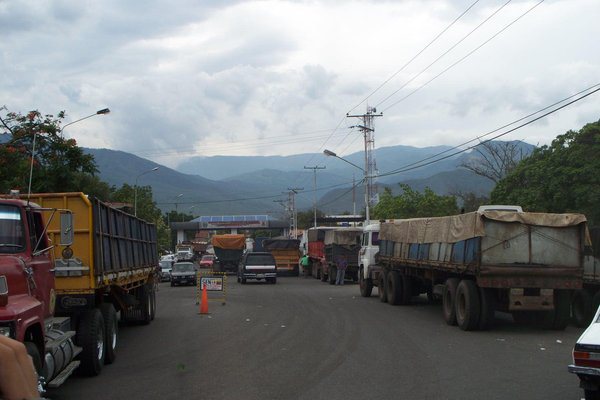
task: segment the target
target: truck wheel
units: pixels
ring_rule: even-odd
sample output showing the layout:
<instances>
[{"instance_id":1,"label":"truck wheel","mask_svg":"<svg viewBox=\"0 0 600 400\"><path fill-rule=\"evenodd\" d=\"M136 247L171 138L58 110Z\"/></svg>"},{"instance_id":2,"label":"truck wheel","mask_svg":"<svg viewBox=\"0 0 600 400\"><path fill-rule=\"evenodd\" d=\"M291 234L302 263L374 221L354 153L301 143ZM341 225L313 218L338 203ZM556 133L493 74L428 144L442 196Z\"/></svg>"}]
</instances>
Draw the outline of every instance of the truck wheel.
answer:
<instances>
[{"instance_id":1,"label":"truck wheel","mask_svg":"<svg viewBox=\"0 0 600 400\"><path fill-rule=\"evenodd\" d=\"M392 305L397 305L401 303L403 295L402 288L402 276L396 271L391 271L387 274L386 285L386 290L387 302Z\"/></svg>"},{"instance_id":2,"label":"truck wheel","mask_svg":"<svg viewBox=\"0 0 600 400\"><path fill-rule=\"evenodd\" d=\"M153 286L146 284L140 287L138 291L139 308L141 315L140 323L144 325L148 325L151 321L152 309L152 296Z\"/></svg>"},{"instance_id":3,"label":"truck wheel","mask_svg":"<svg viewBox=\"0 0 600 400\"><path fill-rule=\"evenodd\" d=\"M41 358L39 350L36 344L32 342L24 342L24 345L28 354L31 358L33 362L34 367L38 376L43 376L43 367Z\"/></svg>"},{"instance_id":4,"label":"truck wheel","mask_svg":"<svg viewBox=\"0 0 600 400\"><path fill-rule=\"evenodd\" d=\"M241 283L244 284L246 284L246 278L242 277L241 279Z\"/></svg>"},{"instance_id":5,"label":"truck wheel","mask_svg":"<svg viewBox=\"0 0 600 400\"><path fill-rule=\"evenodd\" d=\"M444 319L448 325L456 325L456 310L455 306L457 287L460 281L456 278L450 278L446 280L443 294L442 303L443 313Z\"/></svg>"},{"instance_id":6,"label":"truck wheel","mask_svg":"<svg viewBox=\"0 0 600 400\"><path fill-rule=\"evenodd\" d=\"M387 302L387 294L386 290L387 282L385 271L381 271L379 274L378 283L378 292L379 300L384 303Z\"/></svg>"},{"instance_id":7,"label":"truck wheel","mask_svg":"<svg viewBox=\"0 0 600 400\"><path fill-rule=\"evenodd\" d=\"M480 315L481 311L478 287L474 281L465 279L458 284L455 303L456 311L456 321L461 330L468 331L478 329Z\"/></svg>"},{"instance_id":8,"label":"truck wheel","mask_svg":"<svg viewBox=\"0 0 600 400\"><path fill-rule=\"evenodd\" d=\"M373 286L372 282L370 278L364 278L364 270L361 268L359 272L359 282L360 292L362 297L370 297L372 293Z\"/></svg>"},{"instance_id":9,"label":"truck wheel","mask_svg":"<svg viewBox=\"0 0 600 400\"><path fill-rule=\"evenodd\" d=\"M567 290L562 290L554 289L554 310L544 314L545 316L543 324L545 328L556 330L564 330L569 323L570 313L570 292Z\"/></svg>"},{"instance_id":10,"label":"truck wheel","mask_svg":"<svg viewBox=\"0 0 600 400\"><path fill-rule=\"evenodd\" d=\"M86 376L95 376L100 374L105 358L105 348L104 321L100 310L95 309L85 311L80 319L76 337L78 346L82 347L82 351L79 356L81 363L77 371Z\"/></svg>"},{"instance_id":11,"label":"truck wheel","mask_svg":"<svg viewBox=\"0 0 600 400\"><path fill-rule=\"evenodd\" d=\"M329 266L328 275L328 280L330 285L334 285L336 282L337 269L336 266L331 265Z\"/></svg>"},{"instance_id":12,"label":"truck wheel","mask_svg":"<svg viewBox=\"0 0 600 400\"><path fill-rule=\"evenodd\" d=\"M495 300L493 291L489 288L479 288L480 299L481 303L481 312L479 320L479 324L478 328L481 330L485 330L491 327L494 321L495 317Z\"/></svg>"},{"instance_id":13,"label":"truck wheel","mask_svg":"<svg viewBox=\"0 0 600 400\"><path fill-rule=\"evenodd\" d=\"M400 275L402 287L401 290L402 296L401 294L400 304L405 305L409 305L411 301L413 287L414 287L412 278L404 274Z\"/></svg>"},{"instance_id":14,"label":"truck wheel","mask_svg":"<svg viewBox=\"0 0 600 400\"><path fill-rule=\"evenodd\" d=\"M593 316L592 313L596 310L592 310L592 296L587 290L583 289L574 292L573 297L571 303L571 312L573 319L574 324L578 327L587 327L590 323Z\"/></svg>"},{"instance_id":15,"label":"truck wheel","mask_svg":"<svg viewBox=\"0 0 600 400\"><path fill-rule=\"evenodd\" d=\"M116 358L116 348L118 340L118 324L116 311L112 303L102 303L99 308L102 314L104 322L105 340L104 349L105 347L105 355L104 364L112 364Z\"/></svg>"},{"instance_id":16,"label":"truck wheel","mask_svg":"<svg viewBox=\"0 0 600 400\"><path fill-rule=\"evenodd\" d=\"M155 318L156 310L156 288L153 284L153 288L151 292L151 303L152 305L151 318L152 322Z\"/></svg>"}]
</instances>

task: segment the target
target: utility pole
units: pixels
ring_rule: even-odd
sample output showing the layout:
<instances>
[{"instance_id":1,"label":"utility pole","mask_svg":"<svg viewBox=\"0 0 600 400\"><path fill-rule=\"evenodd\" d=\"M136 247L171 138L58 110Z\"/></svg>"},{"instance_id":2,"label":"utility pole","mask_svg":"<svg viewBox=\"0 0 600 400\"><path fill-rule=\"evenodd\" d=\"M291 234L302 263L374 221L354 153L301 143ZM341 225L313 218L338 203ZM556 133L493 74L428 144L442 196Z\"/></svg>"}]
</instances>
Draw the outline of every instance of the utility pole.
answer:
<instances>
[{"instance_id":1,"label":"utility pole","mask_svg":"<svg viewBox=\"0 0 600 400\"><path fill-rule=\"evenodd\" d=\"M303 188L288 188L288 192L291 214L291 224L290 229L292 230L294 239L295 238L297 238L297 211L295 203L295 195L300 191L305 189Z\"/></svg>"},{"instance_id":2,"label":"utility pole","mask_svg":"<svg viewBox=\"0 0 600 400\"><path fill-rule=\"evenodd\" d=\"M365 114L357 115L351 115L347 114L346 116L350 118L360 118L362 121L362 125L357 125L363 134L364 138L365 158L365 215L365 225L370 224L370 206L373 201L373 197L378 193L374 183L374 179L377 173L374 152L375 147L374 142L374 125L373 123L374 117L378 117L382 116L382 113L376 114L376 109L372 107L367 106L367 111Z\"/></svg>"},{"instance_id":3,"label":"utility pole","mask_svg":"<svg viewBox=\"0 0 600 400\"><path fill-rule=\"evenodd\" d=\"M314 222L314 226L316 229L317 225L317 204L316 183L316 174L317 170L322 169L326 169L326 166L316 166L312 167L304 166L304 169L312 169L314 173L313 186L313 202Z\"/></svg>"}]
</instances>

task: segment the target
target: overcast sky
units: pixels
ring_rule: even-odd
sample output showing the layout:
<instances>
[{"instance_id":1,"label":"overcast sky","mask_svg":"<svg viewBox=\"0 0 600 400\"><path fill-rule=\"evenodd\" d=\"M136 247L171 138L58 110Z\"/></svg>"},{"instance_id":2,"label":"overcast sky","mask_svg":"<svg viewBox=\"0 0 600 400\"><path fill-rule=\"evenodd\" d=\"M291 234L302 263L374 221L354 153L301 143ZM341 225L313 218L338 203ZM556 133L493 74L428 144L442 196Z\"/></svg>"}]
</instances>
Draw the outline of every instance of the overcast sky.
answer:
<instances>
[{"instance_id":1,"label":"overcast sky","mask_svg":"<svg viewBox=\"0 0 600 400\"><path fill-rule=\"evenodd\" d=\"M109 106L111 114L93 117L64 129L83 146L124 150L172 167L185 158L195 155L285 155L330 149L343 155L362 149L361 134L347 129L358 122L344 117L347 112L362 113L367 109L362 100L400 69L467 8L475 0L355 1L204 1L188 0L148 1L30 1L0 0L0 104L12 111L40 110L44 113L67 112L67 123ZM507 1L482 0L417 58L367 100L384 115L376 120L375 146L408 145L420 147L444 144L455 145L487 132L600 82L600 0L546 0L479 50L407 98L402 99L504 28L539 1L513 0L465 40L418 77L413 78ZM556 135L600 119L600 92L545 119L504 137L536 144L548 144Z\"/></svg>"}]
</instances>

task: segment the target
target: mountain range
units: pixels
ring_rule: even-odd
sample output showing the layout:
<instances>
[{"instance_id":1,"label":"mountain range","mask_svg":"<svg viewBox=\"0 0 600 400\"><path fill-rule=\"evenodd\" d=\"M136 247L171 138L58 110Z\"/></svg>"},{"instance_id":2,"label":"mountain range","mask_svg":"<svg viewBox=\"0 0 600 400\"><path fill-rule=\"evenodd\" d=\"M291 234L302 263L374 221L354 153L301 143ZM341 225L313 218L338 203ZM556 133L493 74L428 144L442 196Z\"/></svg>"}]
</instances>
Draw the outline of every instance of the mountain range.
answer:
<instances>
[{"instance_id":1,"label":"mountain range","mask_svg":"<svg viewBox=\"0 0 600 400\"><path fill-rule=\"evenodd\" d=\"M281 204L286 201L289 188L297 188L296 205L299 210L311 209L316 196L318 208L330 214L353 211L352 191L353 179L358 184L354 191L357 212L363 209L364 187L360 183L364 171L333 157L324 158L321 154L302 154L287 156L222 156L189 158L173 169L122 151L86 148L86 152L94 156L102 180L118 187L125 183L135 185L152 187L155 201L163 211L175 209L181 212L199 215L271 214L279 216L284 210ZM388 186L396 194L399 190L398 183L405 183L420 191L428 186L438 194L444 194L473 192L479 195L489 194L494 182L475 174L459 165L480 156L474 151L455 154L453 148L445 146L419 148L407 146L393 146L376 149L375 156L380 176L377 183L379 191ZM441 153L448 158L416 169L416 164ZM327 167L317 171L317 190L313 191L313 170L303 168L309 163ZM348 161L359 166L364 164L362 151L343 157ZM525 154L531 152L534 146L520 142Z\"/></svg>"}]
</instances>

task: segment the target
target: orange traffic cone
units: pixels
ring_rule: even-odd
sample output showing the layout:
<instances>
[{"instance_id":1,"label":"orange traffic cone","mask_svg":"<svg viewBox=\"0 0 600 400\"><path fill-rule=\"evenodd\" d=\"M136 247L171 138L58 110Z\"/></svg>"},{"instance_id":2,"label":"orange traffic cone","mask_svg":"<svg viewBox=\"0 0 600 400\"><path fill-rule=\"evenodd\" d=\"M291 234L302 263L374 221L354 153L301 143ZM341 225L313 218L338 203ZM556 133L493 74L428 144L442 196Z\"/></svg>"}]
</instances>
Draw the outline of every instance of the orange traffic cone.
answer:
<instances>
[{"instance_id":1,"label":"orange traffic cone","mask_svg":"<svg viewBox=\"0 0 600 400\"><path fill-rule=\"evenodd\" d=\"M206 284L203 284L202 291L200 306L200 314L209 314L208 305L208 298Z\"/></svg>"}]
</instances>

